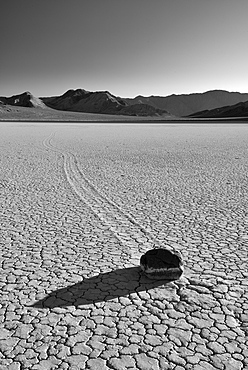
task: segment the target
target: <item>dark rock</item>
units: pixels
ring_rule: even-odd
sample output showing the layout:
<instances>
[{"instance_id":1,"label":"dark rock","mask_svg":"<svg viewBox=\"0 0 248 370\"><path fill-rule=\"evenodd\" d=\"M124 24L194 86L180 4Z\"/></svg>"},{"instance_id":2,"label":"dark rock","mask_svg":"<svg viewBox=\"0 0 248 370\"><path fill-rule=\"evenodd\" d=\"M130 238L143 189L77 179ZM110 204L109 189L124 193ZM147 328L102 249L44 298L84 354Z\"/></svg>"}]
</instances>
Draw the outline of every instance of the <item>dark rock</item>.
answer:
<instances>
[{"instance_id":1,"label":"dark rock","mask_svg":"<svg viewBox=\"0 0 248 370\"><path fill-rule=\"evenodd\" d=\"M183 263L181 254L175 250L172 251L166 248L158 248L156 249L152 249L148 251L143 255L141 257L140 262L140 266L142 270L146 276L152 279L157 279L176 280L182 275L183 271Z\"/></svg>"}]
</instances>

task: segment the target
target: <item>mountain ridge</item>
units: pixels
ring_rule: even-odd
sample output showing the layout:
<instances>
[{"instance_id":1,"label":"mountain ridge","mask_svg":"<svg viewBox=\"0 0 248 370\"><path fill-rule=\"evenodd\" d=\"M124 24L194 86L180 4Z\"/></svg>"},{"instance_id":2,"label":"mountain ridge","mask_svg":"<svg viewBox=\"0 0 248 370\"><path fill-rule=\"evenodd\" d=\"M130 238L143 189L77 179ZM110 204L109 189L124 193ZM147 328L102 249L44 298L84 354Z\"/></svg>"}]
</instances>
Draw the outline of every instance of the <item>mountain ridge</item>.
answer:
<instances>
[{"instance_id":1,"label":"mountain ridge","mask_svg":"<svg viewBox=\"0 0 248 370\"><path fill-rule=\"evenodd\" d=\"M35 97L29 92L25 92L21 94L8 97L0 97L0 101L5 104L8 104L14 106L18 106L34 108L47 108L64 111L101 114L120 115L130 116L153 117L163 117L169 115L167 111L152 107L148 104L134 104L130 105L121 98L115 96L108 91L100 91L92 92L82 89L75 89L77 90L70 89L63 94L58 96L44 97L39 98Z\"/></svg>"},{"instance_id":2,"label":"mountain ridge","mask_svg":"<svg viewBox=\"0 0 248 370\"><path fill-rule=\"evenodd\" d=\"M122 115L155 116L162 116L168 114L168 112L164 110L150 106L149 104L144 105L136 104L131 105L123 99L119 97L115 96L108 91L100 91L92 92L81 89L74 90L69 90L60 96L52 97L47 97L41 98L44 103L51 108L60 110L64 110L78 112L97 113Z\"/></svg>"},{"instance_id":3,"label":"mountain ridge","mask_svg":"<svg viewBox=\"0 0 248 370\"><path fill-rule=\"evenodd\" d=\"M190 118L219 118L240 117L248 117L248 101L244 101L246 102L241 102L233 105L221 107L209 110L206 110L194 113L188 116Z\"/></svg>"},{"instance_id":4,"label":"mountain ridge","mask_svg":"<svg viewBox=\"0 0 248 370\"><path fill-rule=\"evenodd\" d=\"M138 102L147 103L151 105L156 108L163 109L167 110L170 114L180 117L185 117L197 112L210 109L214 109L223 106L239 103L242 101L248 101L248 93L231 92L224 90L210 90L202 93L198 93L182 94L176 95L174 94L166 96L156 96L152 95L147 97L140 95L134 98L126 98L125 100L130 104L134 104Z\"/></svg>"},{"instance_id":5,"label":"mountain ridge","mask_svg":"<svg viewBox=\"0 0 248 370\"><path fill-rule=\"evenodd\" d=\"M14 95L10 97L0 97L0 101L5 104L17 106L27 107L42 108L46 108L46 106L40 98L36 97L28 91L25 92L21 94L15 95Z\"/></svg>"},{"instance_id":6,"label":"mountain ridge","mask_svg":"<svg viewBox=\"0 0 248 370\"><path fill-rule=\"evenodd\" d=\"M85 113L117 115L131 116L171 118L180 117L187 117L194 118L207 117L211 118L221 117L221 114L229 114L225 117L230 117L231 111L227 113L228 108L236 104L244 103L248 101L248 93L230 92L223 90L211 90L201 93L179 94L174 94L166 96L156 96L152 95L148 97L140 95L134 98L123 98L112 94L108 91L97 91L93 92L80 88L76 89L70 89L61 95L37 98L28 91L18 95L14 95L10 97L0 97L0 101L4 104L24 107L50 109L62 111ZM244 112L246 108L236 107L239 111ZM225 111L222 111L223 106Z\"/></svg>"}]
</instances>

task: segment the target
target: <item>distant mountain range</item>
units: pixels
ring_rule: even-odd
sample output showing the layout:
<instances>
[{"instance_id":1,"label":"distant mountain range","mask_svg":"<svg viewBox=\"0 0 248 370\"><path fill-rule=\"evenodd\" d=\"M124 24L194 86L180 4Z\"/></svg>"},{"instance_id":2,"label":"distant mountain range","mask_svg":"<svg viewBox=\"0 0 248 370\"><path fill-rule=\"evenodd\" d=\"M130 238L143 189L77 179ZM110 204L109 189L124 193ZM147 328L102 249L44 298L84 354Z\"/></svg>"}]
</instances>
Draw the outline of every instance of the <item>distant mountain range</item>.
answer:
<instances>
[{"instance_id":1,"label":"distant mountain range","mask_svg":"<svg viewBox=\"0 0 248 370\"><path fill-rule=\"evenodd\" d=\"M0 97L0 101L5 104L17 106L41 108L45 108L47 107L58 110L63 111L108 114L114 115L137 116L145 117L150 116L161 117L169 115L167 111L157 108L147 104L130 104L121 98L113 95L106 91L95 92L91 92L81 89L69 90L61 96L46 97L38 98L33 96L30 92L26 92L19 95L15 95L11 97Z\"/></svg>"},{"instance_id":2,"label":"distant mountain range","mask_svg":"<svg viewBox=\"0 0 248 370\"><path fill-rule=\"evenodd\" d=\"M224 106L236 104L242 102L248 101L248 93L230 92L222 90L214 90L201 93L188 94L176 95L172 95L164 97L158 96L149 96L151 97L138 96L133 99L125 99L130 104L144 103L151 105L156 108L163 109L169 112L169 113L178 117L183 117L191 115L194 113L205 110L213 109Z\"/></svg>"},{"instance_id":3,"label":"distant mountain range","mask_svg":"<svg viewBox=\"0 0 248 370\"><path fill-rule=\"evenodd\" d=\"M0 102L5 105L20 106L25 107L47 109L48 106L51 109L62 111L91 113L130 116L153 117L159 117L163 118L178 117L205 118L235 117L248 116L248 93L230 92L222 90L218 90L208 91L204 93L187 94L164 96L155 96L145 97L140 95L134 98L123 98L115 96L107 91L102 91L92 92L81 89L72 90L72 89L59 96L45 97L38 98L27 92L9 97L0 97Z\"/></svg>"}]
</instances>

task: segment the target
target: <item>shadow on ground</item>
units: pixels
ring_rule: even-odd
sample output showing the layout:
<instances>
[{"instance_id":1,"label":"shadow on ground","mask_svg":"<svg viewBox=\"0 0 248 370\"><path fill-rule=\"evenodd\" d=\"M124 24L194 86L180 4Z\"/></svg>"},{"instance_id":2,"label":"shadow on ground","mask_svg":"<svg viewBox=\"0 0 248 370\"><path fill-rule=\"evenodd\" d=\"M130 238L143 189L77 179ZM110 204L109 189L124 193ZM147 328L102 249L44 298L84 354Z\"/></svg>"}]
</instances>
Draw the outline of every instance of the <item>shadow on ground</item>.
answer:
<instances>
[{"instance_id":1,"label":"shadow on ground","mask_svg":"<svg viewBox=\"0 0 248 370\"><path fill-rule=\"evenodd\" d=\"M42 308L50 308L70 306L80 306L98 302L104 302L119 297L123 297L135 292L142 292L171 282L167 280L151 280L143 275L139 267L132 267L130 268L119 269L106 273L102 273L96 276L89 278L87 278L80 282L73 285L62 288L52 292L45 298L34 303L31 307Z\"/></svg>"}]
</instances>

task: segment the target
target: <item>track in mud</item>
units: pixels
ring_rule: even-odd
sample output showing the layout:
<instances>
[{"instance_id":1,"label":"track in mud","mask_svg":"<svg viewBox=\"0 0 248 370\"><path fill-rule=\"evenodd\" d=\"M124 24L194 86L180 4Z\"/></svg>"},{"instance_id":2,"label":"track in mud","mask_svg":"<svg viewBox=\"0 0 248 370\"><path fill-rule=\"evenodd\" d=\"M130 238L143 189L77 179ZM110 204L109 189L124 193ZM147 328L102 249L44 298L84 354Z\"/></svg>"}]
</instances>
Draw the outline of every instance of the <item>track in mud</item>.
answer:
<instances>
[{"instance_id":1,"label":"track in mud","mask_svg":"<svg viewBox=\"0 0 248 370\"><path fill-rule=\"evenodd\" d=\"M118 240L122 244L131 249L135 248L138 253L144 253L148 248L146 247L154 248L159 247L160 243L156 241L155 237L142 225L129 214L121 209L119 205L109 199L96 188L79 168L76 156L70 152L65 152L55 147L52 143L55 136L55 132L43 141L43 146L47 149L55 152L63 157L63 164L64 174L67 182L73 191L84 204L105 224Z\"/></svg>"}]
</instances>

